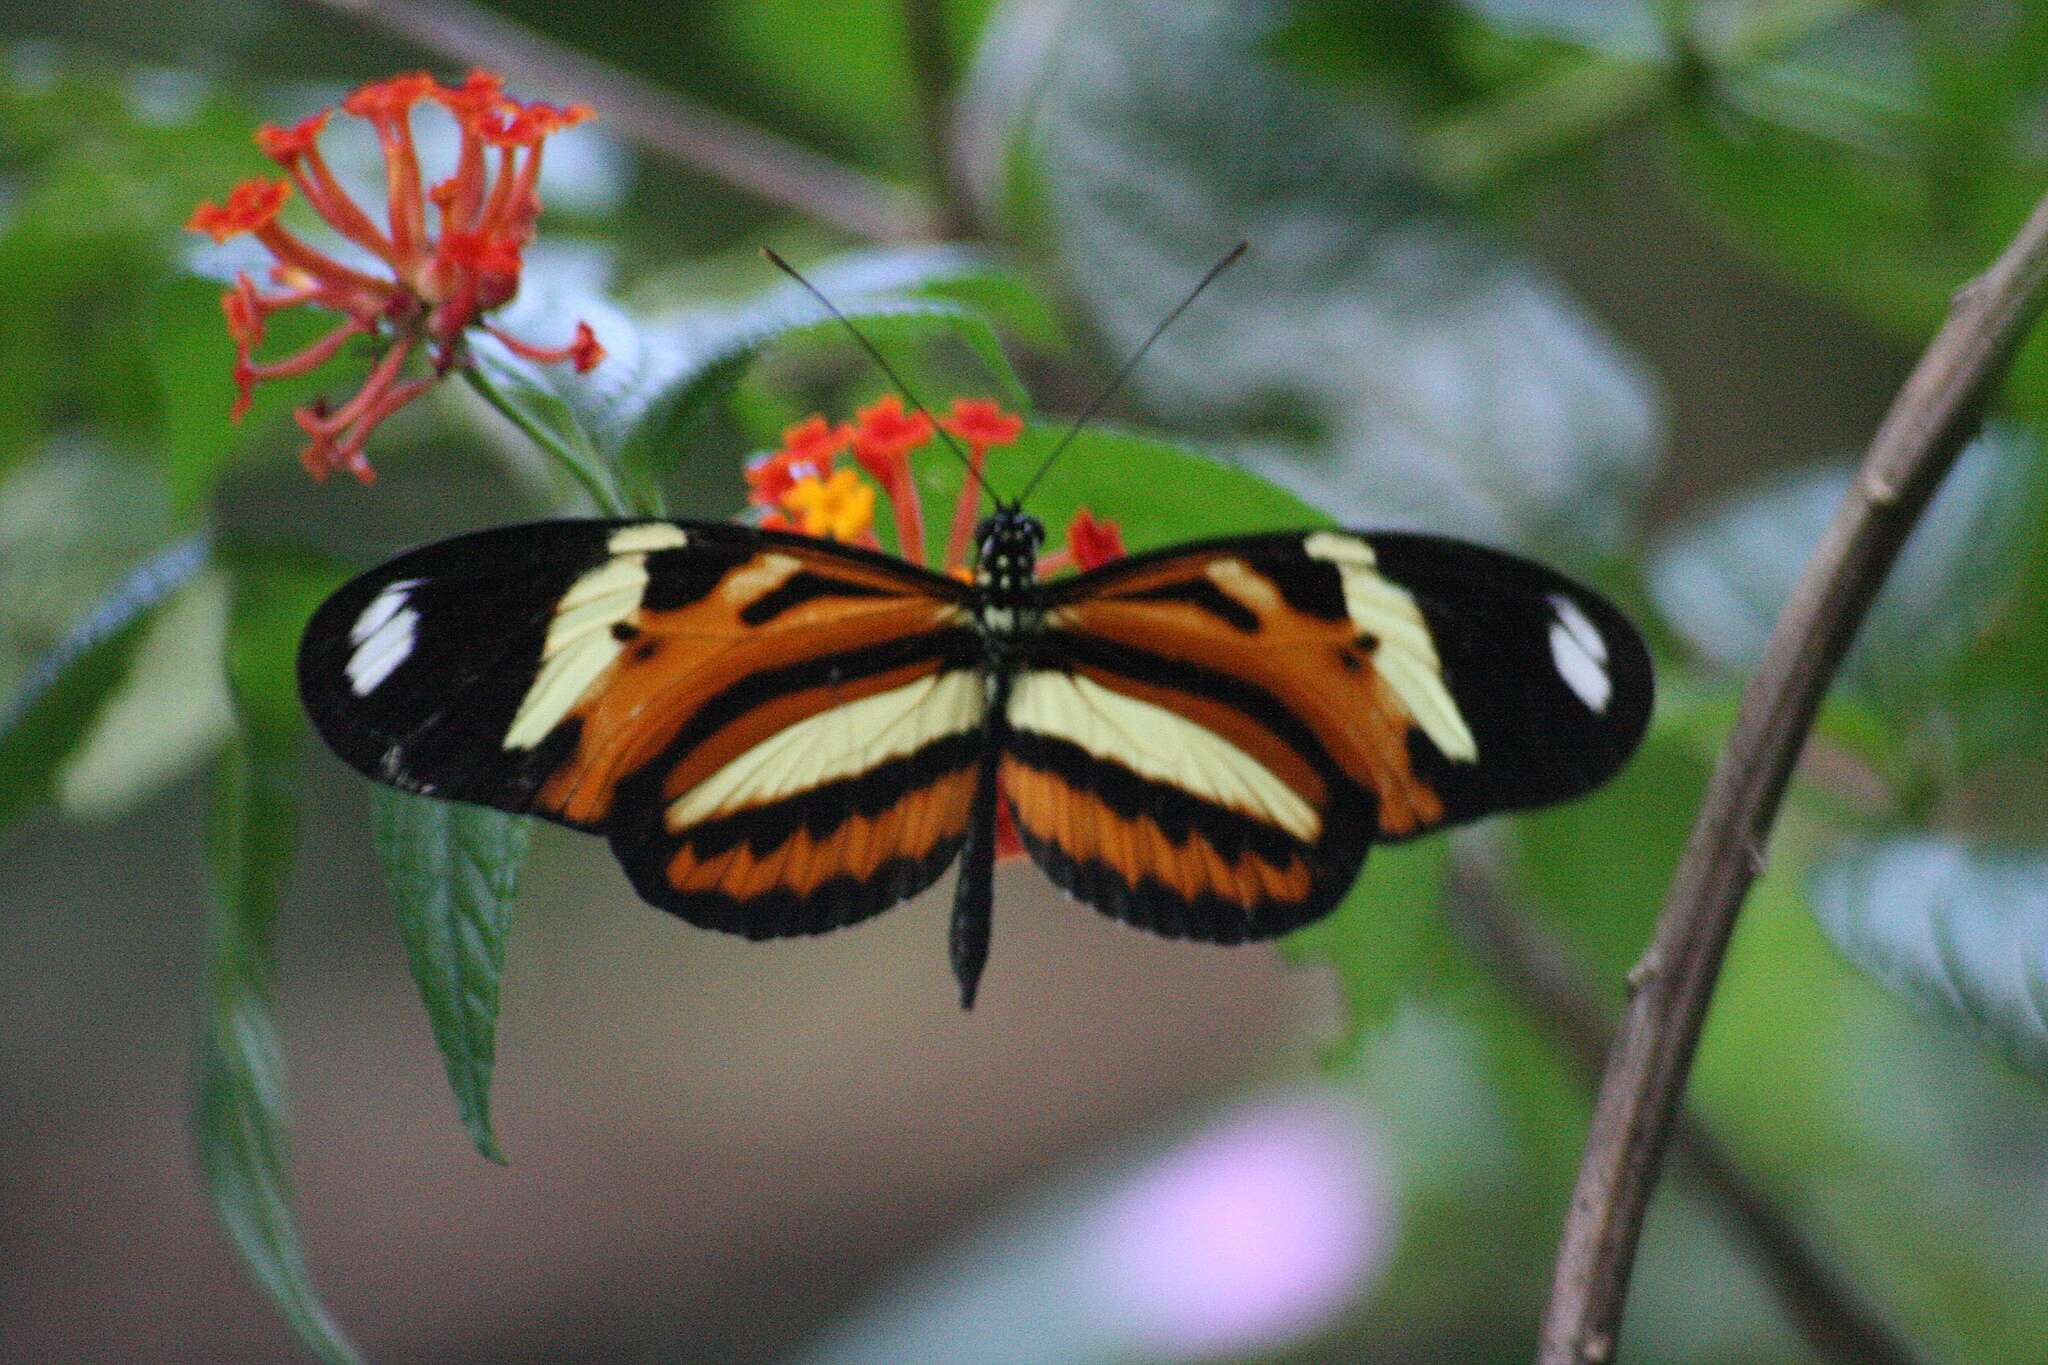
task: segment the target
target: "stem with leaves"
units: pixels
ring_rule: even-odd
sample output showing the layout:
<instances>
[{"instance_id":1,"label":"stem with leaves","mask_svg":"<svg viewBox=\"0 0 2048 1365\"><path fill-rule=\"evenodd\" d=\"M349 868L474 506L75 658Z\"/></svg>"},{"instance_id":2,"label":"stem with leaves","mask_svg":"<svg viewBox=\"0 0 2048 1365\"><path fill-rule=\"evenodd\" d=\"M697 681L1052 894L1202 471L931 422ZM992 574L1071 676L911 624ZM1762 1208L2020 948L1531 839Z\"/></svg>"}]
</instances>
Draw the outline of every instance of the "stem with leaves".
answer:
<instances>
[{"instance_id":1,"label":"stem with leaves","mask_svg":"<svg viewBox=\"0 0 2048 1365\"><path fill-rule=\"evenodd\" d=\"M625 517L632 514L614 480L601 472L594 462L558 438L500 390L482 371L472 364L463 367L462 374L470 388L560 465L589 496L599 511L608 517Z\"/></svg>"},{"instance_id":2,"label":"stem with leaves","mask_svg":"<svg viewBox=\"0 0 2048 1365\"><path fill-rule=\"evenodd\" d=\"M1825 693L1872 601L1925 508L1978 423L2048 290L2048 198L2042 199L2000 259L1957 294L1947 319L1901 390L1874 438L1856 479L1783 610L1719 760L1650 947L1630 977L1635 988L1612 1050L1563 1234L1538 1356L1543 1365L1580 1365L1612 1358L1642 1224L1729 940L1747 891L1764 869L1766 844L1787 782Z\"/></svg>"}]
</instances>

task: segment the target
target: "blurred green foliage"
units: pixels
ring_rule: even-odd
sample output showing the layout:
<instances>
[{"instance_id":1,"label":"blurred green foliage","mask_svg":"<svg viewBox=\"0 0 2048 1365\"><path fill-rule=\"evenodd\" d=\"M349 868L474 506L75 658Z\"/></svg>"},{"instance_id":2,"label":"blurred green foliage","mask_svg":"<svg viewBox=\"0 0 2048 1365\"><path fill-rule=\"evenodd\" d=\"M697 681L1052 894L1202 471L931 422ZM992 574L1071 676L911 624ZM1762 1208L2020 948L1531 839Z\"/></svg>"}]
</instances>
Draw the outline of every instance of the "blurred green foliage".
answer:
<instances>
[{"instance_id":1,"label":"blurred green foliage","mask_svg":"<svg viewBox=\"0 0 2048 1365\"><path fill-rule=\"evenodd\" d=\"M1547 270L1523 239L1532 218L1624 146L1760 261L1910 344L1931 334L1953 292L1997 253L2048 181L2048 20L2038 6L1983 3L1420 3L1308 0L1289 6L1016 0L947 7L959 59L960 153L983 238L963 245L861 244L597 137L584 155L623 172L625 192L569 215L577 239L534 254L507 328L546 340L589 318L611 357L586 379L478 343L477 365L530 433L581 458L623 507L713 518L738 509L741 460L809 411L845 416L883 385L809 299L752 258L758 242L781 243L927 397L984 394L1043 412L991 473L1013 488L1111 367L1238 235L1255 249L1155 350L1111 420L1084 432L1032 501L1055 534L1079 506L1120 521L1134 549L1212 533L1345 521L1424 524L1556 557L1639 609L1660 653L1663 702L1643 753L1605 792L1470 837L1378 851L1345 908L1284 946L1336 970L1347 1010L1341 1054L1394 1127L1406 1187L1403 1253L1358 1325L1359 1338L1447 1361L1519 1352L1575 1161L1586 1101L1530 1020L1462 954L1436 910L1453 857L1483 866L1613 984L1643 945L1748 669L1846 481L1858 431L1652 530L1645 507L1667 443L1659 376ZM248 130L307 99L288 79L382 73L275 69L261 59L306 17L264 11L241 32L206 31L217 62L180 64L123 30L124 61L92 48L20 43L0 66L0 684L0 823L47 803L114 814L184 768L215 765L213 966L200 1069L199 1140L218 1206L241 1252L314 1350L350 1353L311 1291L293 1222L267 964L279 884L289 872L301 728L289 667L301 622L343 567L301 544L342 494L300 485L289 409L362 373L369 356L347 351L326 374L266 387L236 426L218 293L226 262L179 231L191 205L264 168ZM1983 1150L1957 1135L2013 1117L2038 1136L2048 1071L2047 832L2048 516L2039 424L2048 413L2048 340L2038 335L1887 589L1819 729L1718 994L1694 1093L1746 1156L1857 1245L1853 1262L1919 1335L1972 1360L2021 1359L2048 1334L2048 1228L1999 1207ZM620 25L610 6L522 8L557 37L901 183L923 179L914 87L892 5L788 6L721 0L688 25ZM524 826L394 797L379 805L379 849L463 1120L486 1155L497 990ZM1683 1314L1698 1288L1656 1246L1721 1246L1696 1205L1660 1212L1627 1345L1641 1360L1753 1359L1790 1350L1781 1327L1731 1309L1709 1330ZM561 469L454 384L370 448L382 469L477 446L529 511L589 510ZM363 548L475 524L450 505L334 511ZM119 698L139 687L195 722L140 742ZM2023 1083L1906 1019L1898 1000L1983 1042ZM950 509L961 471L935 450L917 472L927 509ZM1995 1156L2039 1182L2048 1151L2017 1140ZM279 315L265 352L310 340L318 321Z\"/></svg>"}]
</instances>

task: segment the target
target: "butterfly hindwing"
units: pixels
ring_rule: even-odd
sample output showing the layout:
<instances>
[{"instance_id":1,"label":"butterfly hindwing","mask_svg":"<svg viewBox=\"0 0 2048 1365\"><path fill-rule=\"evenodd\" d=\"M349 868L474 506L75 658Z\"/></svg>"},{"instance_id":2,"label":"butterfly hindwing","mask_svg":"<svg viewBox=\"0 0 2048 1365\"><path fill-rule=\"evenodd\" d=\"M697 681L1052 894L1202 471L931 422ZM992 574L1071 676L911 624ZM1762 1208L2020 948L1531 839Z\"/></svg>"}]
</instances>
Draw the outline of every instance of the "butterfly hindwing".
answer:
<instances>
[{"instance_id":1,"label":"butterfly hindwing","mask_svg":"<svg viewBox=\"0 0 2048 1365\"><path fill-rule=\"evenodd\" d=\"M1095 908L1165 935L1228 942L1279 935L1329 911L1349 888L1371 842L1403 839L1496 811L1554 801L1595 787L1631 753L1647 720L1652 682L1647 654L1632 627L1598 595L1534 564L1495 551L1425 536L1320 532L1239 538L1140 555L1053 585L1043 630L1027 648L1009 709L1002 781L1024 844L1055 881Z\"/></svg>"},{"instance_id":2,"label":"butterfly hindwing","mask_svg":"<svg viewBox=\"0 0 2048 1365\"><path fill-rule=\"evenodd\" d=\"M300 648L300 689L317 729L339 754L370 777L425 794L495 806L606 834L641 896L696 923L757 937L819 931L879 912L934 881L961 848L982 730L981 651L960 584L867 551L725 523L547 522L466 535L404 555L353 581L320 608Z\"/></svg>"}]
</instances>

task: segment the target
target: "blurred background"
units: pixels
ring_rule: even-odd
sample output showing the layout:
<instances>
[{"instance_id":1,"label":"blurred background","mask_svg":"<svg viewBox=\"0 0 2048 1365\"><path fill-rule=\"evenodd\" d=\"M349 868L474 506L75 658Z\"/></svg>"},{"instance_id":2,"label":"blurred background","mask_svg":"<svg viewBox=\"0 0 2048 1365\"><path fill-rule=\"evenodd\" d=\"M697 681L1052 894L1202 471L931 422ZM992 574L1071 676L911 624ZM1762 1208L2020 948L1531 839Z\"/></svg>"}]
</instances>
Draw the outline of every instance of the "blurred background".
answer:
<instances>
[{"instance_id":1,"label":"blurred background","mask_svg":"<svg viewBox=\"0 0 2048 1365\"><path fill-rule=\"evenodd\" d=\"M1374 858L1355 901L1278 952L1154 941L1064 901L1027 865L1000 869L994 961L974 1013L957 1010L943 955L946 886L853 932L758 945L690 929L636 901L600 842L541 828L522 879L505 969L492 1110L509 1169L479 1157L459 1122L372 851L365 782L309 747L272 981L288 1080L298 1237L333 1320L371 1360L1491 1361L1527 1358L1590 1105L1556 1008L1501 962L1526 935L1608 1007L1648 931L1745 673L1862 446L1954 290L1994 257L2048 182L2048 9L2029 3L1101 0L703 0L670 5L209 0L168 10L88 0L0 12L0 689L0 946L0 1358L280 1359L304 1350L217 1226L193 1149L195 1042L207 1023L210 773L236 725L219 662L230 591L203 567L133 620L96 691L53 727L50 657L137 567L196 533L299 541L361 565L438 534L580 507L527 443L451 383L376 433L377 484L307 480L284 398L234 428L219 282L239 262L181 229L193 205L269 168L248 137L398 70L493 68L518 95L590 102L599 118L549 143L542 224L516 313L620 319L604 340L731 335L777 287L757 248L771 243L841 297L937 301L994 324L1043 415L1071 414L1231 241L1255 248L1162 342L1110 413L1259 473L1351 525L1418 525L1523 549L1602 585L1639 616L1660 656L1660 714L1629 774L1590 801ZM1731 1217L1732 1186L1677 1163L1654 1204L1622 1343L1626 1359L1677 1362L1864 1359L1810 1326L1850 1312L1927 1360L2036 1361L2048 1353L2048 823L2042 819L2047 557L2039 437L2048 363L2032 345L1885 596L1808 755L1716 1000L1691 1095L1741 1183L1779 1222ZM743 458L809 410L845 417L882 388L849 345L813 336L769 352L660 456L678 515L737 511ZM375 145L337 119L328 155L375 203ZM974 359L940 342L907 348L919 376L974 384ZM1787 1235L1826 1269L1830 1288L1783 1271Z\"/></svg>"}]
</instances>

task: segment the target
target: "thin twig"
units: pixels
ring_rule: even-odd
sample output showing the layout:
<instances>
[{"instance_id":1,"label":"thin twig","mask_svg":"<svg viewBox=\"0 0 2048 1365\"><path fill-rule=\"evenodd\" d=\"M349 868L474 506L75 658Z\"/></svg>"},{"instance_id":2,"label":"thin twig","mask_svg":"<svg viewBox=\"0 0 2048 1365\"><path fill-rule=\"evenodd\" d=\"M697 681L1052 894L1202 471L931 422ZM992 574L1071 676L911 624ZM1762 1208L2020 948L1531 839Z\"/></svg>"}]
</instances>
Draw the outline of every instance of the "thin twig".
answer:
<instances>
[{"instance_id":1,"label":"thin twig","mask_svg":"<svg viewBox=\"0 0 2048 1365\"><path fill-rule=\"evenodd\" d=\"M953 92L957 76L941 0L902 0L904 29L912 82L918 103L919 123L932 182L937 193L936 232L944 238L968 237L975 232L974 214L954 152Z\"/></svg>"},{"instance_id":2,"label":"thin twig","mask_svg":"<svg viewBox=\"0 0 2048 1365\"><path fill-rule=\"evenodd\" d=\"M1784 608L1719 760L1650 947L1630 979L1635 986L1610 1057L1563 1235L1538 1355L1541 1365L1579 1365L1611 1359L1642 1223L1729 938L1744 898L1765 864L1764 852L1785 786L1827 686L1903 544L1975 427L2039 308L2048 282L2048 198L2043 198L1999 261L1956 295L1948 318L1895 399L1850 490Z\"/></svg>"},{"instance_id":3,"label":"thin twig","mask_svg":"<svg viewBox=\"0 0 2048 1365\"><path fill-rule=\"evenodd\" d=\"M306 0L404 38L422 48L456 62L481 65L570 94L597 107L608 126L647 149L772 203L804 214L852 234L882 241L929 238L937 232L935 214L916 194L892 186L767 131L648 82L463 0Z\"/></svg>"},{"instance_id":4,"label":"thin twig","mask_svg":"<svg viewBox=\"0 0 2048 1365\"><path fill-rule=\"evenodd\" d=\"M1771 1196L1751 1179L1704 1120L1682 1109L1675 1118L1671 1141L1682 1170L1704 1195L1714 1212L1758 1266L1797 1330L1818 1357L1848 1365L1913 1365L1917 1355L1860 1293L1834 1270ZM1446 904L1454 928L1472 946L1493 979L1549 1031L1589 1086L1597 1084L1613 1039L1613 1013L1587 974L1552 936L1508 906L1481 875L1467 872L1456 877Z\"/></svg>"}]
</instances>

